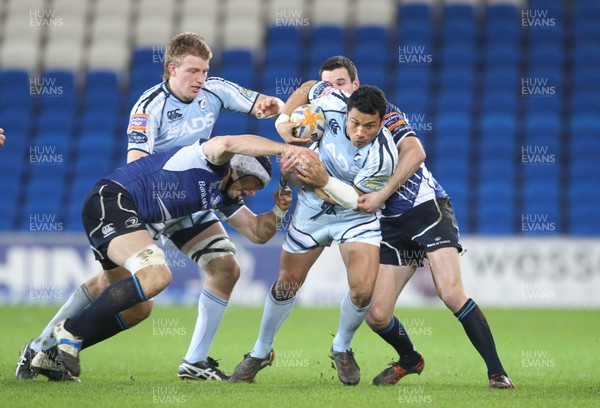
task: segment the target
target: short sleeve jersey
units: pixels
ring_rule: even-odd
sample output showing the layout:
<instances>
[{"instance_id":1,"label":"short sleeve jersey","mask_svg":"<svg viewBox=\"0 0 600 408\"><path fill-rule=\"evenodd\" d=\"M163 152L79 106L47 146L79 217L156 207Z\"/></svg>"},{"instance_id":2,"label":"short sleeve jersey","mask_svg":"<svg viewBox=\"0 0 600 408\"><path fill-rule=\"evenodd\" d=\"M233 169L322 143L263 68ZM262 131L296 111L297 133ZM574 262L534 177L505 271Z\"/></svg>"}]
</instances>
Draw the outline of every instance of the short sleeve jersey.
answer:
<instances>
[{"instance_id":1,"label":"short sleeve jersey","mask_svg":"<svg viewBox=\"0 0 600 408\"><path fill-rule=\"evenodd\" d=\"M397 150L390 132L384 127L370 143L360 148L353 145L346 133L346 116L348 95L342 91L331 88L315 97L323 82L319 82L313 86L309 94L309 100L314 104L322 108L325 116L326 125L324 134L316 147L329 175L357 188L366 193L376 191L382 188L387 182L397 163ZM313 189L306 187L301 190L300 195L305 194L306 203L316 209L320 208L322 201L316 195Z\"/></svg>"},{"instance_id":2,"label":"short sleeve jersey","mask_svg":"<svg viewBox=\"0 0 600 408\"><path fill-rule=\"evenodd\" d=\"M382 209L382 216L387 217L396 217L424 202L437 198L446 197L447 194L426 167L425 164L422 164L413 175L389 197ZM384 117L384 127L391 133L395 144L397 147L404 138L417 136L410 124L405 114L393 104L387 102L386 114ZM332 87L322 81L314 85L309 94L309 99L313 104L313 101L326 94L334 92Z\"/></svg>"},{"instance_id":3,"label":"short sleeve jersey","mask_svg":"<svg viewBox=\"0 0 600 408\"><path fill-rule=\"evenodd\" d=\"M207 79L202 89L196 97L189 103L181 101L170 92L166 82L161 83L145 91L135 104L131 111L128 129L128 150L136 149L151 154L165 151L178 146L190 145L201 139L209 139L218 116L223 109L243 113L250 113L259 95L257 92L247 89L218 77L212 77Z\"/></svg>"},{"instance_id":4,"label":"short sleeve jersey","mask_svg":"<svg viewBox=\"0 0 600 408\"><path fill-rule=\"evenodd\" d=\"M226 217L230 217L243 206L243 201L237 202L224 195L219 186L229 167L229 163L218 165L211 163L203 152L204 140L191 145L175 148L168 151L143 157L115 170L104 178L118 183L130 193L135 203L138 214L143 221L147 223L161 222L191 214L198 211L214 209L223 213Z\"/></svg>"}]
</instances>

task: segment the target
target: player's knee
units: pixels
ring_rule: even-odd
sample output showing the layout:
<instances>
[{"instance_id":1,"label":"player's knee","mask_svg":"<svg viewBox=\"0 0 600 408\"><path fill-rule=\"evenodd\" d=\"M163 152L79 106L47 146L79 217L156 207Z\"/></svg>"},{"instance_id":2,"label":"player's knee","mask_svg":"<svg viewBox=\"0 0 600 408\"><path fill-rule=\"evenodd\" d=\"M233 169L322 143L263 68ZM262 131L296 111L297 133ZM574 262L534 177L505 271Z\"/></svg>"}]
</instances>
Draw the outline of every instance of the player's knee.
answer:
<instances>
[{"instance_id":1,"label":"player's knee","mask_svg":"<svg viewBox=\"0 0 600 408\"><path fill-rule=\"evenodd\" d=\"M190 247L186 254L202 268L210 272L213 269L221 269L222 265L226 267L228 262L233 262L237 264L234 257L236 250L234 245L226 234L218 234L199 241ZM236 265L238 275L239 277L239 266Z\"/></svg>"},{"instance_id":2,"label":"player's knee","mask_svg":"<svg viewBox=\"0 0 600 408\"><path fill-rule=\"evenodd\" d=\"M359 308L363 308L369 305L371 301L372 291L365 287L352 288L350 292L350 297L352 304Z\"/></svg>"},{"instance_id":3,"label":"player's knee","mask_svg":"<svg viewBox=\"0 0 600 408\"><path fill-rule=\"evenodd\" d=\"M120 313L123 319L124 319L129 329L130 328L136 325L149 317L152 311L154 301L152 299L140 303Z\"/></svg>"},{"instance_id":4,"label":"player's knee","mask_svg":"<svg viewBox=\"0 0 600 408\"><path fill-rule=\"evenodd\" d=\"M287 276L284 278L280 277L273 285L271 291L274 298L279 301L285 300L293 298L300 289L303 282L296 278L292 276Z\"/></svg>"},{"instance_id":5,"label":"player's knee","mask_svg":"<svg viewBox=\"0 0 600 408\"><path fill-rule=\"evenodd\" d=\"M379 307L375 304L373 304L370 309L367 315L365 320L369 326L372 330L377 331L382 330L389 326L390 316L386 311Z\"/></svg>"},{"instance_id":6,"label":"player's knee","mask_svg":"<svg viewBox=\"0 0 600 408\"><path fill-rule=\"evenodd\" d=\"M215 258L205 265L204 269L207 274L214 277L218 277L219 280L225 281L231 284L235 284L240 276L240 267L235 257L230 255Z\"/></svg>"},{"instance_id":7,"label":"player's knee","mask_svg":"<svg viewBox=\"0 0 600 408\"><path fill-rule=\"evenodd\" d=\"M138 279L143 280L143 287L146 297L150 298L156 295L166 288L171 282L171 272L167 265L164 252L157 246L153 244L143 248L125 261L124 265L125 269L138 276Z\"/></svg>"}]
</instances>

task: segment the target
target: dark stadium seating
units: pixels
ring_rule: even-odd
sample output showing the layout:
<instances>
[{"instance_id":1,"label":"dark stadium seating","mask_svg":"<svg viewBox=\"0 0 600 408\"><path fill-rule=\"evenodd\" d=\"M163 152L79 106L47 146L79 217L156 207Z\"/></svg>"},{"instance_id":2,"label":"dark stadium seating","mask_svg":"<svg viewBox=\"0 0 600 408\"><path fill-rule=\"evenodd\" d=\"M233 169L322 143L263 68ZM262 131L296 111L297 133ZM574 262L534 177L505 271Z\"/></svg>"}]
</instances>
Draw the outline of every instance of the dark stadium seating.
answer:
<instances>
[{"instance_id":1,"label":"dark stadium seating","mask_svg":"<svg viewBox=\"0 0 600 408\"><path fill-rule=\"evenodd\" d=\"M329 19L311 13L318 8L313 1L299 0L304 6L301 17L310 24L285 26L275 22L273 9L262 19L231 17L237 24L228 24L228 6L219 4L209 11L221 24L203 22L214 56L209 72L258 91L285 99L299 83L316 78L322 62L333 55L346 54L357 63L361 83L380 86L390 101L406 112L428 152L428 166L453 198L462 233L501 234L523 233L520 221L523 214L545 214L557 226L544 234L598 235L600 230L598 192L600 145L600 2L593 0L561 1L527 0L525 15L512 1L454 2L391 0L395 14L380 24L345 11ZM142 16L131 19L131 29L111 33L102 13L94 14L95 7L89 7L93 29L84 32L90 48L75 68L45 59L44 47L52 45L53 38L36 38L40 48L32 52L11 46L11 33L4 33L0 42L0 125L11 136L0 153L1 197L0 230L30 230L28 220L31 213L56 213L69 230L81 231L80 206L84 195L98 178L125 161L127 116L133 104L146 89L161 81L165 40L154 45L140 34L149 22ZM215 128L215 134L257 133L279 141L271 120L258 121L248 116L223 111ZM64 158L60 165L33 164L29 152L45 145ZM270 190L248 200L257 212L266 211L273 206ZM190 17L173 13L172 29L189 28ZM0 27L11 17L3 5L18 0L0 1ZM528 26L523 17L544 22L548 27ZM102 40L114 47L114 54L96 47ZM257 36L257 20L273 24L260 29ZM117 58L129 46L128 58ZM544 164L532 163L531 159L552 161Z\"/></svg>"}]
</instances>

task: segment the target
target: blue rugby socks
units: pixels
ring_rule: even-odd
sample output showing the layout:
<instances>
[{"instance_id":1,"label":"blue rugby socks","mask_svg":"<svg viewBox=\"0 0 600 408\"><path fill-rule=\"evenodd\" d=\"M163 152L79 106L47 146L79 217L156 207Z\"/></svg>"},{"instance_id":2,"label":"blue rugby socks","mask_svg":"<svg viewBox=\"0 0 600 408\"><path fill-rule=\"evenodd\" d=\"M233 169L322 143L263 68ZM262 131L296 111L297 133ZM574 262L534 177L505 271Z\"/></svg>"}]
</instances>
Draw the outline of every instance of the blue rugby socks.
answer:
<instances>
[{"instance_id":1,"label":"blue rugby socks","mask_svg":"<svg viewBox=\"0 0 600 408\"><path fill-rule=\"evenodd\" d=\"M371 304L361 309L351 303L349 292L348 295L343 297L340 306L340 321L338 330L334 338L332 349L336 352L345 352L350 348L352 339L356 331L364 320L370 308Z\"/></svg>"}]
</instances>

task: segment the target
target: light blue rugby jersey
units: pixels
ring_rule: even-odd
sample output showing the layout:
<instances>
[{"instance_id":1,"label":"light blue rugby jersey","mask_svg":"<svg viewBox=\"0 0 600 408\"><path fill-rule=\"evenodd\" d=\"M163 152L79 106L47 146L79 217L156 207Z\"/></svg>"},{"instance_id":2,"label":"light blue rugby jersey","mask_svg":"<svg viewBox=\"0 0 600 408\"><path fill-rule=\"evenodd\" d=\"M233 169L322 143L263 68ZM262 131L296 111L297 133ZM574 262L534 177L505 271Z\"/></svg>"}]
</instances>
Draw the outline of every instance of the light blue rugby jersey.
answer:
<instances>
[{"instance_id":1,"label":"light blue rugby jersey","mask_svg":"<svg viewBox=\"0 0 600 408\"><path fill-rule=\"evenodd\" d=\"M423 162L415 173L393 194L389 197L382 209L382 216L387 217L396 217L424 202L438 198L446 197L447 194L426 167ZM387 101L386 115L384 117L384 127L389 130L394 140L396 148L405 137L416 137L416 134L412 128L408 119L404 113L394 105ZM309 93L309 99L312 104L321 97L335 92L335 88L326 82L320 81L312 87Z\"/></svg>"},{"instance_id":2,"label":"light blue rugby jersey","mask_svg":"<svg viewBox=\"0 0 600 408\"><path fill-rule=\"evenodd\" d=\"M128 129L128 150L136 149L149 153L163 152L175 147L192 144L201 139L209 139L218 116L223 109L243 113L250 113L259 95L257 92L247 89L218 77L209 77L195 99L188 103L182 101L171 94L165 81L145 91L135 104L131 111Z\"/></svg>"},{"instance_id":3,"label":"light blue rugby jersey","mask_svg":"<svg viewBox=\"0 0 600 408\"><path fill-rule=\"evenodd\" d=\"M192 214L200 210L214 209L220 211L227 217L231 217L237 210L243 206L243 202L237 202L224 195L219 186L229 167L229 163L218 165L212 164L205 155L202 147L204 140L191 145L175 148L168 151L146 156L119 168L104 178L118 183L130 193L136 205L136 209L140 219L147 223L163 222L167 220Z\"/></svg>"},{"instance_id":4,"label":"light blue rugby jersey","mask_svg":"<svg viewBox=\"0 0 600 408\"><path fill-rule=\"evenodd\" d=\"M315 98L313 90L318 90L319 82L310 90L309 97L310 101L323 109L326 123L324 135L313 147L317 149L329 175L357 188L366 193L380 190L387 182L397 163L397 150L391 134L387 129L383 128L372 142L360 148L354 146L346 134L346 116L348 95L342 91L333 89ZM319 211L323 202L314 192L312 188L306 186L299 191L299 199L303 199L306 205Z\"/></svg>"}]
</instances>

